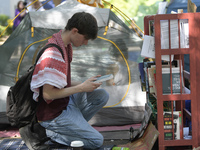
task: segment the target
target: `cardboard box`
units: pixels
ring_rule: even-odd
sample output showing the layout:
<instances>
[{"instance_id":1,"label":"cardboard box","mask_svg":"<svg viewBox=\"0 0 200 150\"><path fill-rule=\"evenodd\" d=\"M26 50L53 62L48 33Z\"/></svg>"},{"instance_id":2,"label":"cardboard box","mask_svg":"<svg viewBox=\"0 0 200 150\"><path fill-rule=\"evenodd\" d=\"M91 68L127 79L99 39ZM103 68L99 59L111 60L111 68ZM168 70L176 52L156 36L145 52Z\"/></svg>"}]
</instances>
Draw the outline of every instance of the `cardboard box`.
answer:
<instances>
[{"instance_id":1,"label":"cardboard box","mask_svg":"<svg viewBox=\"0 0 200 150\"><path fill-rule=\"evenodd\" d=\"M152 123L150 122L147 127L142 136L142 137L132 142L122 145L117 145L117 147L126 147L130 149L131 150L151 150L154 145L154 144L158 137L159 133L158 131Z\"/></svg>"}]
</instances>

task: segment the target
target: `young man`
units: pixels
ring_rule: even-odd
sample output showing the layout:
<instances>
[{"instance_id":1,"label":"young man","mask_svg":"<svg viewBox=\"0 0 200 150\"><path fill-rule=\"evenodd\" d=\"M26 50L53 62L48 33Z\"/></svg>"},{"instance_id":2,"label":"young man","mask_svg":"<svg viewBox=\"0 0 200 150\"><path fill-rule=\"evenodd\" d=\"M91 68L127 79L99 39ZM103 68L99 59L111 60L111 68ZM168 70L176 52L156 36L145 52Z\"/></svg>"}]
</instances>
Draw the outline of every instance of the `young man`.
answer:
<instances>
[{"instance_id":1,"label":"young man","mask_svg":"<svg viewBox=\"0 0 200 150\"><path fill-rule=\"evenodd\" d=\"M69 19L65 29L53 35L51 39L48 40L48 43L53 43L58 45L63 50L64 56L64 60L59 50L55 47L51 47L45 50L45 51L40 58L35 68L32 78L31 85L31 89L34 93L33 98L37 101L39 101L39 105L37 111L37 118L39 122L46 130L47 137L52 138L50 139L61 144L68 145L75 140L79 140L83 142L86 149L95 149L99 147L103 144L103 137L101 134L88 124L88 122L94 115L97 112L107 103L109 97L107 92L102 89L96 89L102 84L93 82L98 76L91 77L83 83L71 82L70 62L72 61L72 44L76 47L83 45L87 45L88 40L97 38L98 27L96 19L91 14L83 12L80 12L75 14ZM43 99L38 97L42 93Z\"/></svg>"}]
</instances>

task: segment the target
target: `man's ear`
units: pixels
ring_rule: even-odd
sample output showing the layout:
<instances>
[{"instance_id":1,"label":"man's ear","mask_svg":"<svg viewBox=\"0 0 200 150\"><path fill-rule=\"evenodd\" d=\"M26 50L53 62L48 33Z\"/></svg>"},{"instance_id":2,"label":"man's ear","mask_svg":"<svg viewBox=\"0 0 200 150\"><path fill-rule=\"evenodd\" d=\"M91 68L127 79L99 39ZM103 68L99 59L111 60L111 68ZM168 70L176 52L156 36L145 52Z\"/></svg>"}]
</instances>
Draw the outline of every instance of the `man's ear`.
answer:
<instances>
[{"instance_id":1,"label":"man's ear","mask_svg":"<svg viewBox=\"0 0 200 150\"><path fill-rule=\"evenodd\" d=\"M78 33L78 29L77 28L73 28L71 29L72 33Z\"/></svg>"}]
</instances>

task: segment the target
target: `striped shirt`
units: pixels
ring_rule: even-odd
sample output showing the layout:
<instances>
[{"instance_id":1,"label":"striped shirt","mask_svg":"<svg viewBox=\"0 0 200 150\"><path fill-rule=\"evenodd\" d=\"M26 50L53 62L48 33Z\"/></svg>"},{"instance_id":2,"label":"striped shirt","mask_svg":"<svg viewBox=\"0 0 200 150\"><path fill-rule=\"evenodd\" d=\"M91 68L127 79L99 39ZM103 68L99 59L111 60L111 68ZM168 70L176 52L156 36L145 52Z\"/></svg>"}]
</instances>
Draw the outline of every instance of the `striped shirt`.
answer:
<instances>
[{"instance_id":1,"label":"striped shirt","mask_svg":"<svg viewBox=\"0 0 200 150\"><path fill-rule=\"evenodd\" d=\"M45 51L40 58L37 63L32 77L31 86L31 90L34 92L33 97L34 100L38 101L40 92L42 86L45 84L48 84L60 89L71 86L71 77L70 64L72 60L72 47L70 43L66 48L65 46L61 36L62 30L60 32L53 34L52 38L48 40L47 44L52 43L57 44L63 50L64 58L64 60L59 50L55 47L51 47L45 50ZM69 101L69 97L64 98L52 100L44 101L43 99L39 100L40 101L39 106L37 110L37 116L38 120L42 121L46 120L50 120L56 117L61 113L64 108L65 110L67 106Z\"/></svg>"}]
</instances>

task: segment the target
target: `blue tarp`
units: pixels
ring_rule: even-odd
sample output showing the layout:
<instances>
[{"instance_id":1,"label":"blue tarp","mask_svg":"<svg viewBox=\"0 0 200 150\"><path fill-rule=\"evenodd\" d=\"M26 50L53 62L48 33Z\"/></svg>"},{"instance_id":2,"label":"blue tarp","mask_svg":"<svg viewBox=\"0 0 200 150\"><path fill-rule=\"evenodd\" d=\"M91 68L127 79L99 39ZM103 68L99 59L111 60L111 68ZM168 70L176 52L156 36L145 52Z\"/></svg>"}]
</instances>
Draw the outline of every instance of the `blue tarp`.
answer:
<instances>
[{"instance_id":1,"label":"blue tarp","mask_svg":"<svg viewBox=\"0 0 200 150\"><path fill-rule=\"evenodd\" d=\"M165 13L170 14L171 14L171 11L173 11L177 12L178 9L183 9L183 12L186 13L187 13L187 8L188 0L171 0L170 4L168 5L167 12ZM200 0L192 0L192 1L197 7L197 12L200 12Z\"/></svg>"},{"instance_id":2,"label":"blue tarp","mask_svg":"<svg viewBox=\"0 0 200 150\"><path fill-rule=\"evenodd\" d=\"M48 9L54 8L55 6L53 2L53 0L52 0L47 3L46 2L49 0L44 1L41 2L42 4L46 3L46 4L42 7L45 7L43 8L47 10ZM62 0L61 3L64 1L66 0Z\"/></svg>"},{"instance_id":3,"label":"blue tarp","mask_svg":"<svg viewBox=\"0 0 200 150\"><path fill-rule=\"evenodd\" d=\"M42 4L46 3L46 4L42 6L45 8L43 9L50 9L55 7L55 6L52 0L47 3L45 2L47 2L47 0L45 1L43 1Z\"/></svg>"}]
</instances>

